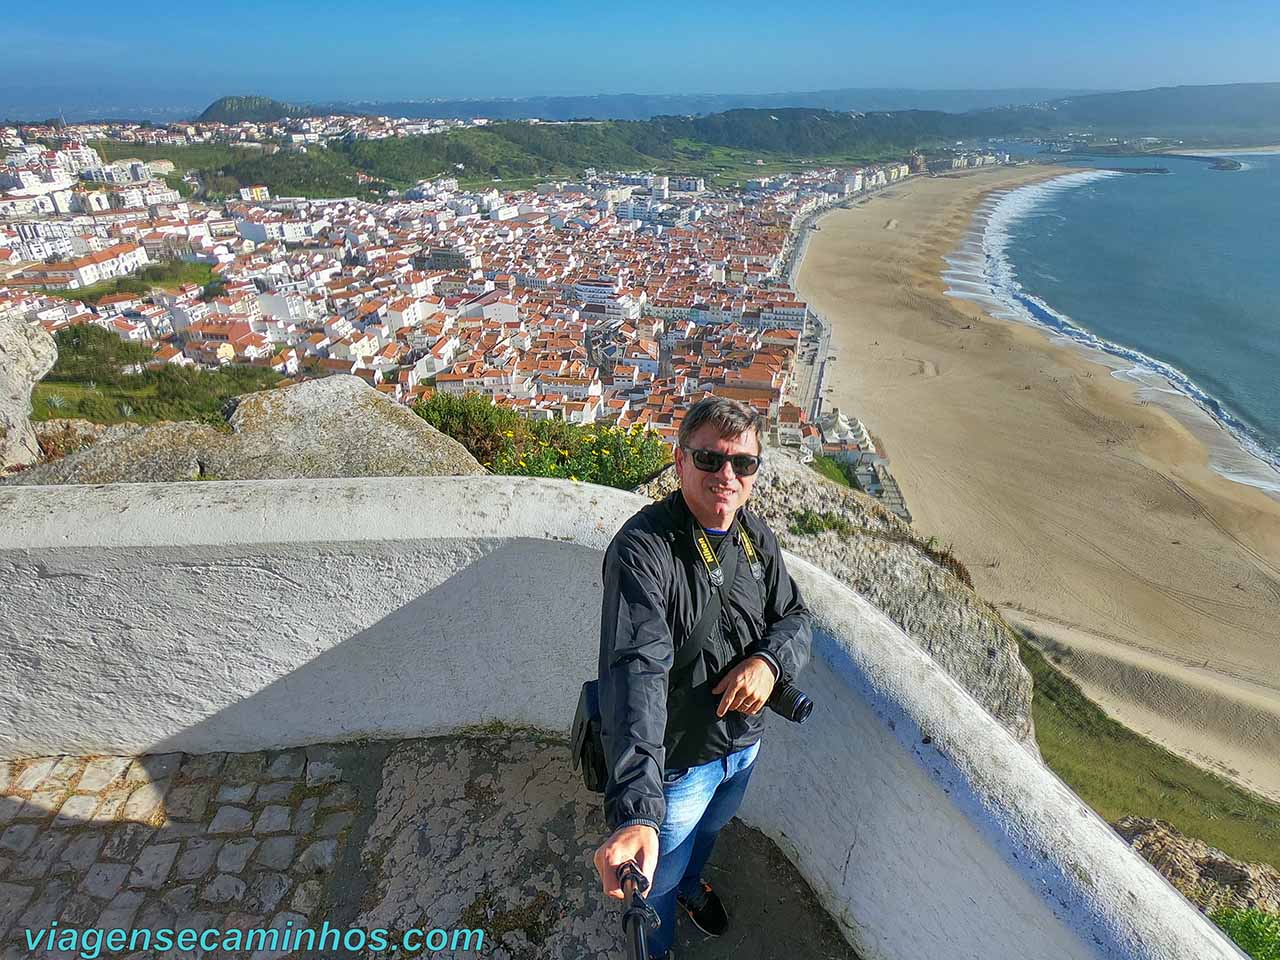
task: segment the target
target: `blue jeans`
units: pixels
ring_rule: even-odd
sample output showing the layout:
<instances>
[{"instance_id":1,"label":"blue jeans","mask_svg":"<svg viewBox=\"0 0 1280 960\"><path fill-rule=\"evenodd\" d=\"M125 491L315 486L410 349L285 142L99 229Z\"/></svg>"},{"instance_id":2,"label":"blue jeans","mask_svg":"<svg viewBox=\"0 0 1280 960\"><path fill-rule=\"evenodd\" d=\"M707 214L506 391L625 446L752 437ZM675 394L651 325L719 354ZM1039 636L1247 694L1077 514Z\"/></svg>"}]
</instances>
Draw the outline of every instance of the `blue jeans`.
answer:
<instances>
[{"instance_id":1,"label":"blue jeans","mask_svg":"<svg viewBox=\"0 0 1280 960\"><path fill-rule=\"evenodd\" d=\"M689 768L682 774L669 770L664 777L665 817L659 833L659 853L653 884L648 899L662 921L658 929L650 931L648 949L651 957L660 956L670 948L674 937L677 895L693 896L700 890L699 879L720 831L735 814L745 794L759 746L758 742L722 758Z\"/></svg>"}]
</instances>

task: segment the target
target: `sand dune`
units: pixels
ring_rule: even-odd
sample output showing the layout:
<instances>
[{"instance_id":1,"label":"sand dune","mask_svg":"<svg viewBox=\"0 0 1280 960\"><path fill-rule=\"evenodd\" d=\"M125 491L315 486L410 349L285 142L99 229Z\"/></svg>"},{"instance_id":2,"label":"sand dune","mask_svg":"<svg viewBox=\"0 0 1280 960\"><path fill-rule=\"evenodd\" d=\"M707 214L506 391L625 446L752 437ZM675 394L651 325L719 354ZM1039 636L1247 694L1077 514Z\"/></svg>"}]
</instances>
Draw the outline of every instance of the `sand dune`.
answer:
<instances>
[{"instance_id":1,"label":"sand dune","mask_svg":"<svg viewBox=\"0 0 1280 960\"><path fill-rule=\"evenodd\" d=\"M1110 368L1030 327L988 318L975 303L944 297L940 273L984 192L1050 174L1020 167L909 181L852 210L832 212L812 239L798 277L799 291L833 323L832 403L858 416L884 441L919 531L952 545L969 567L979 592L1058 646L1062 664L1114 716L1191 759L1225 771L1258 791L1280 799L1280 501L1212 473L1203 442L1167 410L1135 400L1133 387L1110 376Z\"/></svg>"}]
</instances>

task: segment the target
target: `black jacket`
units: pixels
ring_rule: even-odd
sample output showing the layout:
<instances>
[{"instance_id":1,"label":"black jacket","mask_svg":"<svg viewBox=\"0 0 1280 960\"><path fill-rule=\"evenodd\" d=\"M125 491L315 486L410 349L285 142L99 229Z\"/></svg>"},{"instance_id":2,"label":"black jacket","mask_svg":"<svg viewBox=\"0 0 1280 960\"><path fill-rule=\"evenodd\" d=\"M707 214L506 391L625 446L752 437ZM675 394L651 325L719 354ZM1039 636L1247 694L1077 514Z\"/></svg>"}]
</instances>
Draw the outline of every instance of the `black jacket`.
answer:
<instances>
[{"instance_id":1,"label":"black jacket","mask_svg":"<svg viewBox=\"0 0 1280 960\"><path fill-rule=\"evenodd\" d=\"M605 815L610 830L636 822L659 827L664 820L663 773L718 759L760 740L766 711L752 717L735 710L720 719L714 713L720 697L710 691L728 670L753 653L768 653L781 669L780 683L796 676L809 659L811 640L810 615L785 567L776 537L764 522L744 508L719 550L722 563L728 549L738 550L738 571L720 629L707 644L701 663L670 676L675 649L686 640L714 590L691 536L695 521L679 489L660 502L643 507L616 535L605 554L599 665L599 699L609 779L605 795ZM744 524L765 568L761 582L754 579L737 535L737 524Z\"/></svg>"}]
</instances>

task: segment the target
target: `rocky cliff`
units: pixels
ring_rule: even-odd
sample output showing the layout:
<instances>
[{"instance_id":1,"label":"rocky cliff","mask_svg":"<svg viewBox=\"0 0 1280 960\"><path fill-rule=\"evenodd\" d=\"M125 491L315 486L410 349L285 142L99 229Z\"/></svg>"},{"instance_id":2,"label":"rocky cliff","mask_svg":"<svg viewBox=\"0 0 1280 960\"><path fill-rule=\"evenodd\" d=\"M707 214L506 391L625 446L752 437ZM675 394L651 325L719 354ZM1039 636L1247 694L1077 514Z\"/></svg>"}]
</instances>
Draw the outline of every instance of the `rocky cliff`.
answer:
<instances>
[{"instance_id":1,"label":"rocky cliff","mask_svg":"<svg viewBox=\"0 0 1280 960\"><path fill-rule=\"evenodd\" d=\"M774 530L784 548L824 569L861 594L890 617L964 687L1024 745L1036 750L1031 712L1032 680L1020 661L1015 634L999 613L937 560L902 521L870 497L832 482L783 453L768 456L758 476L750 505ZM674 489L679 483L671 467L636 490L657 499ZM801 516L806 511L819 515L830 529L805 534Z\"/></svg>"},{"instance_id":2,"label":"rocky cliff","mask_svg":"<svg viewBox=\"0 0 1280 960\"><path fill-rule=\"evenodd\" d=\"M97 442L66 457L25 470L4 482L15 484L48 484L171 481L206 479L272 479L329 477L481 474L486 472L461 444L433 428L413 412L381 395L355 376L336 376L242 396L228 406L226 429L190 422L160 424L144 428L114 427L105 431ZM85 431L64 427L61 433L82 438ZM57 435L52 426L44 432Z\"/></svg>"},{"instance_id":3,"label":"rocky cliff","mask_svg":"<svg viewBox=\"0 0 1280 960\"><path fill-rule=\"evenodd\" d=\"M1208 912L1223 908L1252 908L1280 914L1280 871L1266 864L1237 861L1200 840L1185 836L1164 821L1130 816L1121 819L1114 828L1182 894Z\"/></svg>"},{"instance_id":4,"label":"rocky cliff","mask_svg":"<svg viewBox=\"0 0 1280 960\"><path fill-rule=\"evenodd\" d=\"M32 386L52 368L57 356L55 344L51 337L41 329L19 319L0 317L0 474L13 467L20 467L36 462L41 452L30 422Z\"/></svg>"}]
</instances>

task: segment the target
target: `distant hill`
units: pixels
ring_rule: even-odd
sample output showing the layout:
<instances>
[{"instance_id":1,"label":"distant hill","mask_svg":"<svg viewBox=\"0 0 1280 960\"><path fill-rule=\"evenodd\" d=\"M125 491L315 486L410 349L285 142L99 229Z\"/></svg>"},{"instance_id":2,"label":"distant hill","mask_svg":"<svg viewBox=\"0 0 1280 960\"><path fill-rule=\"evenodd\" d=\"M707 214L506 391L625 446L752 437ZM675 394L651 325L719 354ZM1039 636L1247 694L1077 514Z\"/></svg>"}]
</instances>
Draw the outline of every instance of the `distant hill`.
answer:
<instances>
[{"instance_id":1,"label":"distant hill","mask_svg":"<svg viewBox=\"0 0 1280 960\"><path fill-rule=\"evenodd\" d=\"M1280 143L1280 84L1245 84L1213 87L1184 87L1060 98L1050 101L959 112L933 110L841 111L804 107L728 110L702 116L666 115L646 120L535 124L509 121L416 137L338 141L305 153L249 154L191 163L211 193L230 194L244 184L263 183L278 195L333 196L374 196L387 189L402 189L423 178L450 172L468 181L578 176L585 167L664 170L731 179L754 175L756 158L781 166L813 160L841 163L899 158L913 150L935 150L966 141L1015 136L1059 137L1068 132L1091 132L1098 136L1158 136L1196 143ZM306 115L315 111L262 98L224 98L232 109L222 117Z\"/></svg>"},{"instance_id":2,"label":"distant hill","mask_svg":"<svg viewBox=\"0 0 1280 960\"><path fill-rule=\"evenodd\" d=\"M917 110L855 113L803 108L785 108L771 110L741 109L696 118L660 117L648 122L661 139L685 139L720 147L804 157L875 154L894 150L905 152L918 147L936 146L943 142L1020 133L1049 133L1044 112L1024 108L953 113Z\"/></svg>"},{"instance_id":3,"label":"distant hill","mask_svg":"<svg viewBox=\"0 0 1280 960\"><path fill-rule=\"evenodd\" d=\"M1181 86L1060 98L1048 104L1057 125L1088 125L1096 129L1133 135L1209 137L1216 135L1273 137L1280 132L1280 82L1201 86Z\"/></svg>"},{"instance_id":4,"label":"distant hill","mask_svg":"<svg viewBox=\"0 0 1280 960\"><path fill-rule=\"evenodd\" d=\"M496 120L538 119L556 121L579 119L653 121L669 131L677 121L685 121L685 135L723 146L798 152L800 143L821 143L823 152L848 149L870 137L873 142L897 144L913 134L924 138L1017 135L1089 129L1099 133L1227 140L1245 142L1280 137L1280 82L1156 88L1138 91L1083 93L1034 88L984 91L940 91L897 89L856 89L753 95L738 95L538 97L518 99L397 101L300 105L258 96L223 97L212 104L197 119L230 123L333 113L385 115L412 118L486 117ZM801 139L788 141L763 134L761 116L784 114L788 131Z\"/></svg>"},{"instance_id":5,"label":"distant hill","mask_svg":"<svg viewBox=\"0 0 1280 960\"><path fill-rule=\"evenodd\" d=\"M496 120L542 119L547 120L597 119L604 120L645 120L658 116L698 116L738 109L803 107L839 111L878 111L925 110L958 113L987 108L1041 102L1095 91L1037 88L989 90L923 90L888 88L850 88L819 91L749 94L636 95L631 94L553 97L470 99L430 99L403 101L374 101L337 104L342 109L376 115L438 119L484 117Z\"/></svg>"},{"instance_id":6,"label":"distant hill","mask_svg":"<svg viewBox=\"0 0 1280 960\"><path fill-rule=\"evenodd\" d=\"M213 102L197 118L197 122L217 122L232 124L248 121L271 121L287 117L310 116L329 111L318 111L316 108L279 101L263 96L225 96Z\"/></svg>"}]
</instances>

